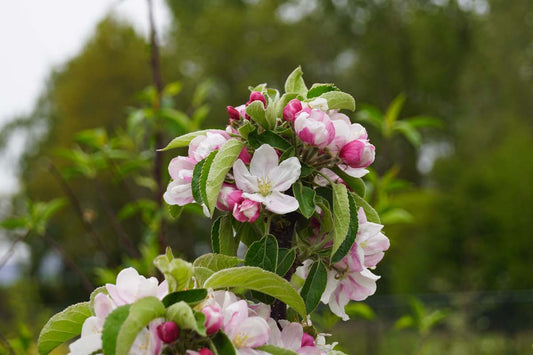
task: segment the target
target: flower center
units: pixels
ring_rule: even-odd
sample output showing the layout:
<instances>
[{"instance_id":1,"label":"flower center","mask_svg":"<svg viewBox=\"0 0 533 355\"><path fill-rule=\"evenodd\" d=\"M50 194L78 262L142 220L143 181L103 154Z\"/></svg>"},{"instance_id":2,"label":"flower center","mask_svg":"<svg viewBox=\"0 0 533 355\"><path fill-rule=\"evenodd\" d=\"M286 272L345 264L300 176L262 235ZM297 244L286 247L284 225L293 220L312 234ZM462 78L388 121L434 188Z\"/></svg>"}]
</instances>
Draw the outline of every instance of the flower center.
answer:
<instances>
[{"instance_id":1,"label":"flower center","mask_svg":"<svg viewBox=\"0 0 533 355\"><path fill-rule=\"evenodd\" d=\"M264 196L266 196L270 194L272 187L272 185L268 177L263 177L265 178L258 178L258 185L259 193Z\"/></svg>"},{"instance_id":2,"label":"flower center","mask_svg":"<svg viewBox=\"0 0 533 355\"><path fill-rule=\"evenodd\" d=\"M236 347L238 348L245 347L247 342L248 336L245 334L241 333L237 333L234 337L234 341L233 342L235 346Z\"/></svg>"}]
</instances>

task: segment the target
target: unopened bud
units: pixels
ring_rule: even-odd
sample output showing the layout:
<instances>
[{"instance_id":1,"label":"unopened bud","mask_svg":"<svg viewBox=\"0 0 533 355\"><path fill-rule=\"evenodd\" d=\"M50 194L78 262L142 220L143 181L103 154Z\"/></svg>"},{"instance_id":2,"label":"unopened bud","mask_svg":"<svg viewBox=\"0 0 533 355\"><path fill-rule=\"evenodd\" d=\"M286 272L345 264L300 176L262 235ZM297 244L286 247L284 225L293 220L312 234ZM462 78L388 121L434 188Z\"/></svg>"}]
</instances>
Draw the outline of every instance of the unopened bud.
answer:
<instances>
[{"instance_id":1,"label":"unopened bud","mask_svg":"<svg viewBox=\"0 0 533 355\"><path fill-rule=\"evenodd\" d=\"M254 101L261 101L266 109L266 100L264 96L261 92L255 91L250 94L250 96L249 101L245 104L248 105Z\"/></svg>"},{"instance_id":2,"label":"unopened bud","mask_svg":"<svg viewBox=\"0 0 533 355\"><path fill-rule=\"evenodd\" d=\"M179 329L176 323L169 321L168 321L161 324L157 327L157 333L159 338L165 343L171 343L175 341L178 337L179 335Z\"/></svg>"}]
</instances>

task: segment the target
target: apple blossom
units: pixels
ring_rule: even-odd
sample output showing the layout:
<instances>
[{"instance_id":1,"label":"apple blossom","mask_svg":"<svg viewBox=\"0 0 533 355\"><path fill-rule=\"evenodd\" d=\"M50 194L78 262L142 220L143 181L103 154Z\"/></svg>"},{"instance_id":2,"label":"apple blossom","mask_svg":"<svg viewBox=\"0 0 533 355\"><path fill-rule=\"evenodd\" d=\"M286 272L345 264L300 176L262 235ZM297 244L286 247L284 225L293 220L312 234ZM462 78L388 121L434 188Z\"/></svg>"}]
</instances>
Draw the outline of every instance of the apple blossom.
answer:
<instances>
[{"instance_id":1,"label":"apple blossom","mask_svg":"<svg viewBox=\"0 0 533 355\"><path fill-rule=\"evenodd\" d=\"M203 348L197 351L188 350L186 351L186 355L213 355L212 351L206 348Z\"/></svg>"},{"instance_id":2,"label":"apple blossom","mask_svg":"<svg viewBox=\"0 0 533 355\"><path fill-rule=\"evenodd\" d=\"M253 91L250 95L249 100L246 104L246 106L247 106L254 101L261 101L266 109L266 100L264 96L261 92L257 91Z\"/></svg>"},{"instance_id":3,"label":"apple blossom","mask_svg":"<svg viewBox=\"0 0 533 355\"><path fill-rule=\"evenodd\" d=\"M166 203L170 205L177 205L182 206L194 202L194 199L192 193L191 184L194 166L197 162L193 159L187 157L179 156L171 160L168 169L173 180L169 184L166 191L163 196Z\"/></svg>"},{"instance_id":4,"label":"apple blossom","mask_svg":"<svg viewBox=\"0 0 533 355\"><path fill-rule=\"evenodd\" d=\"M158 286L158 280L154 277L146 278L138 273L134 268L130 267L121 271L118 275L116 281L116 285L110 284L106 284L106 289L111 299L116 306L133 303L139 299L149 296L154 296L161 299L168 293L168 286L166 281L164 281Z\"/></svg>"},{"instance_id":5,"label":"apple blossom","mask_svg":"<svg viewBox=\"0 0 533 355\"><path fill-rule=\"evenodd\" d=\"M248 199L244 199L242 202L234 204L233 215L236 220L240 222L247 222L252 223L256 221L260 214L260 208L261 204L259 202Z\"/></svg>"},{"instance_id":6,"label":"apple blossom","mask_svg":"<svg viewBox=\"0 0 533 355\"><path fill-rule=\"evenodd\" d=\"M263 204L267 210L279 214L285 214L294 211L299 208L298 201L293 197L282 193L291 187L294 182L296 182L300 175L301 165L296 157L291 157L279 163L279 159L275 150L269 144L264 144L256 150L251 160L249 171L242 160L237 159L233 165L233 171L236 184L238 188L244 192L243 197Z\"/></svg>"},{"instance_id":7,"label":"apple blossom","mask_svg":"<svg viewBox=\"0 0 533 355\"><path fill-rule=\"evenodd\" d=\"M209 130L205 135L201 135L196 137L190 142L189 147L189 157L193 159L197 162L204 159L212 152L219 149L230 138L227 132L220 130Z\"/></svg>"},{"instance_id":8,"label":"apple blossom","mask_svg":"<svg viewBox=\"0 0 533 355\"><path fill-rule=\"evenodd\" d=\"M169 321L167 321L157 326L157 334L159 338L160 339L165 343L171 343L175 341L178 337L179 335L179 329L176 323Z\"/></svg>"},{"instance_id":9,"label":"apple blossom","mask_svg":"<svg viewBox=\"0 0 533 355\"><path fill-rule=\"evenodd\" d=\"M290 323L286 321L282 323L283 328L280 332L278 325L274 319L271 318L267 321L270 328L270 337L269 344L271 344L286 349L294 351L300 355L322 355L319 349L315 347L314 340L311 336L303 332L303 328L301 324L296 322ZM312 338L309 341L308 337ZM307 337L303 338L305 334Z\"/></svg>"},{"instance_id":10,"label":"apple blossom","mask_svg":"<svg viewBox=\"0 0 533 355\"><path fill-rule=\"evenodd\" d=\"M327 113L317 109L304 108L297 116L294 122L294 128L297 134L302 141L311 145L321 148L325 148L335 138L335 128Z\"/></svg>"},{"instance_id":11,"label":"apple blossom","mask_svg":"<svg viewBox=\"0 0 533 355\"><path fill-rule=\"evenodd\" d=\"M223 316L220 309L216 306L211 306L209 305L204 307L201 311L206 317L205 326L207 335L211 335L217 332L222 326Z\"/></svg>"},{"instance_id":12,"label":"apple blossom","mask_svg":"<svg viewBox=\"0 0 533 355\"><path fill-rule=\"evenodd\" d=\"M235 204L241 203L244 199L242 196L242 191L236 188L236 186L232 184L224 183L219 193L217 201L217 208L223 211L233 211Z\"/></svg>"},{"instance_id":13,"label":"apple blossom","mask_svg":"<svg viewBox=\"0 0 533 355\"><path fill-rule=\"evenodd\" d=\"M303 109L301 101L297 99L291 99L285 107L283 111L283 117L286 121L293 122L294 122L295 119L298 113Z\"/></svg>"},{"instance_id":14,"label":"apple blossom","mask_svg":"<svg viewBox=\"0 0 533 355\"><path fill-rule=\"evenodd\" d=\"M364 168L369 166L374 161L375 157L375 147L366 140L361 139L357 139L349 142L343 146L339 153L339 157L349 166L353 168Z\"/></svg>"}]
</instances>

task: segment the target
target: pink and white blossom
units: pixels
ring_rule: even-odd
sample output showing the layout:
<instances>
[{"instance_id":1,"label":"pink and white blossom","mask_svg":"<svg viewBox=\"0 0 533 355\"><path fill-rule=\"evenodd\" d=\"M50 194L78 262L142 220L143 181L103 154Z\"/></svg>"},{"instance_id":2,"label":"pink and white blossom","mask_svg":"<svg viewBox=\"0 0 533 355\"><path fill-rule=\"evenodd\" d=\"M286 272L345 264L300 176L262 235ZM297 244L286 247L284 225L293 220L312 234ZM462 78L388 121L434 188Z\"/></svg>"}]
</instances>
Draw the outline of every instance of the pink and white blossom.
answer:
<instances>
[{"instance_id":1,"label":"pink and white blossom","mask_svg":"<svg viewBox=\"0 0 533 355\"><path fill-rule=\"evenodd\" d=\"M260 214L261 203L250 199L244 199L243 201L235 204L232 214L235 219L240 222L247 222L252 223L256 221Z\"/></svg>"},{"instance_id":2,"label":"pink and white blossom","mask_svg":"<svg viewBox=\"0 0 533 355\"><path fill-rule=\"evenodd\" d=\"M236 188L236 186L232 184L224 183L219 193L217 201L217 208L223 211L233 211L235 204L241 203L244 199L242 196L242 191Z\"/></svg>"},{"instance_id":3,"label":"pink and white blossom","mask_svg":"<svg viewBox=\"0 0 533 355\"><path fill-rule=\"evenodd\" d=\"M243 191L243 197L263 204L267 210L279 214L284 214L295 211L298 207L298 201L293 197L282 193L290 188L294 182L296 182L300 175L301 165L296 157L289 158L280 163L276 151L269 144L264 144L256 150L251 160L249 171L242 160L237 159L233 166L233 172L237 188Z\"/></svg>"},{"instance_id":4,"label":"pink and white blossom","mask_svg":"<svg viewBox=\"0 0 533 355\"><path fill-rule=\"evenodd\" d=\"M222 327L223 323L223 315L219 307L215 305L211 306L212 305L206 305L201 311L206 317L205 326L207 335L211 335L217 332Z\"/></svg>"},{"instance_id":5,"label":"pink and white blossom","mask_svg":"<svg viewBox=\"0 0 533 355\"><path fill-rule=\"evenodd\" d=\"M372 164L375 158L375 147L366 140L361 139L357 139L349 142L343 146L339 153L339 157L349 166L353 168L365 168Z\"/></svg>"},{"instance_id":6,"label":"pink and white blossom","mask_svg":"<svg viewBox=\"0 0 533 355\"><path fill-rule=\"evenodd\" d=\"M213 355L212 351L207 348L202 348L197 351L189 350L186 351L186 355Z\"/></svg>"},{"instance_id":7,"label":"pink and white blossom","mask_svg":"<svg viewBox=\"0 0 533 355\"><path fill-rule=\"evenodd\" d=\"M118 274L115 285L111 284L106 284L106 289L114 305L119 306L132 303L144 297L153 296L162 299L168 292L168 284L164 280L160 285L155 277L146 278L138 273L134 268L130 267L123 270Z\"/></svg>"},{"instance_id":8,"label":"pink and white blossom","mask_svg":"<svg viewBox=\"0 0 533 355\"><path fill-rule=\"evenodd\" d=\"M285 107L283 111L283 117L286 121L293 122L296 118L297 114L303 109L301 101L297 99L291 99Z\"/></svg>"},{"instance_id":9,"label":"pink and white blossom","mask_svg":"<svg viewBox=\"0 0 533 355\"><path fill-rule=\"evenodd\" d=\"M230 137L229 137L228 133L222 130L209 130L205 135L201 135L196 137L190 142L189 147L189 157L193 159L197 162L206 158L213 151L217 150L225 144Z\"/></svg>"},{"instance_id":10,"label":"pink and white blossom","mask_svg":"<svg viewBox=\"0 0 533 355\"><path fill-rule=\"evenodd\" d=\"M166 203L170 205L177 205L182 206L194 202L194 199L192 193L191 184L194 166L198 163L193 159L188 157L179 156L171 160L168 168L170 175L173 180L169 184L166 191L163 196Z\"/></svg>"},{"instance_id":11,"label":"pink and white blossom","mask_svg":"<svg viewBox=\"0 0 533 355\"><path fill-rule=\"evenodd\" d=\"M321 148L327 147L335 137L335 128L333 123L327 114L323 111L316 109L305 108L298 114L294 122L294 128L296 133L302 141L311 145Z\"/></svg>"},{"instance_id":12,"label":"pink and white blossom","mask_svg":"<svg viewBox=\"0 0 533 355\"><path fill-rule=\"evenodd\" d=\"M270 337L269 344L277 346L281 348L291 350L300 355L321 355L320 350L315 346L313 338L304 332L301 324L296 322L290 323L288 321L280 322L284 328L280 331L280 330L275 320L271 318L267 321L270 328Z\"/></svg>"}]
</instances>

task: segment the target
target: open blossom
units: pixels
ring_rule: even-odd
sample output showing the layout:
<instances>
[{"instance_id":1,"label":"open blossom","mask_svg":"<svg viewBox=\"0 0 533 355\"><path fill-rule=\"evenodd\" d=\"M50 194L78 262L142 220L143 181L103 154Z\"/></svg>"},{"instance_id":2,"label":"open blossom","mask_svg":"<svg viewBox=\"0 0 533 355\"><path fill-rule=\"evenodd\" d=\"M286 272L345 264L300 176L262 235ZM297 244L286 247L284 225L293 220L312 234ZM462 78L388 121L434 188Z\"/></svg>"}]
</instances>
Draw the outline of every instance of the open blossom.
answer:
<instances>
[{"instance_id":1,"label":"open blossom","mask_svg":"<svg viewBox=\"0 0 533 355\"><path fill-rule=\"evenodd\" d=\"M335 138L335 128L329 116L322 110L306 108L299 112L294 122L294 128L297 134L302 141L311 145L321 148L325 148Z\"/></svg>"},{"instance_id":2,"label":"open blossom","mask_svg":"<svg viewBox=\"0 0 533 355\"><path fill-rule=\"evenodd\" d=\"M294 211L298 208L298 201L293 197L282 193L290 188L294 182L296 182L300 175L301 165L296 157L289 158L280 163L276 151L269 144L264 144L256 150L251 160L249 171L242 160L237 159L233 166L233 171L236 184L239 189L243 191L243 197L263 204L267 210L279 214L285 214Z\"/></svg>"},{"instance_id":3,"label":"open blossom","mask_svg":"<svg viewBox=\"0 0 533 355\"><path fill-rule=\"evenodd\" d=\"M219 149L229 138L228 132L218 130L212 130L203 135L196 137L191 141L189 146L188 157L179 156L171 160L168 169L172 180L169 184L166 191L163 196L166 203L170 205L177 205L182 206L194 202L191 185L192 178L194 167L199 161L204 159L212 152Z\"/></svg>"},{"instance_id":4,"label":"open blossom","mask_svg":"<svg viewBox=\"0 0 533 355\"><path fill-rule=\"evenodd\" d=\"M101 337L106 317L117 307L126 304L130 304L141 298L149 296L154 296L162 299L168 292L168 286L165 280L159 285L156 278L152 277L148 279L143 276L139 275L135 269L130 267L121 271L117 276L116 285L107 284L106 288L108 295L101 293L97 294L94 301L94 309L95 315L86 319L82 327L81 337L70 345L70 355L88 355L102 348L102 341ZM131 355L156 355L160 354L162 347L162 342L158 335L157 327L163 323L163 319L156 319L150 323L148 328L142 329L135 339L130 351Z\"/></svg>"},{"instance_id":5,"label":"open blossom","mask_svg":"<svg viewBox=\"0 0 533 355\"><path fill-rule=\"evenodd\" d=\"M286 349L294 351L300 355L321 355L321 351L315 346L313 337L303 332L303 328L301 324L296 322L290 323L288 321L280 322L284 328L281 331L273 318L268 319L268 324L270 328L270 337L269 344L271 344Z\"/></svg>"},{"instance_id":6,"label":"open blossom","mask_svg":"<svg viewBox=\"0 0 533 355\"><path fill-rule=\"evenodd\" d=\"M134 268L130 267L121 271L117 276L116 285L110 284L106 284L106 289L111 299L116 306L120 306L126 304L130 304L144 297L153 296L162 299L168 292L168 286L166 281L164 281L159 285L158 280L154 277L146 278L138 273Z\"/></svg>"},{"instance_id":7,"label":"open blossom","mask_svg":"<svg viewBox=\"0 0 533 355\"><path fill-rule=\"evenodd\" d=\"M375 267L378 262L383 258L384 253L389 247L389 240L381 231L382 225L370 222L367 219L363 209L361 207L358 211L358 217L359 227L355 241L347 255L340 261L334 264L332 269L328 271L328 276L325 290L321 298L322 303L328 304L332 312L340 317L344 320L350 319L344 310L349 300L360 301L375 293L376 289L376 282L380 277L372 273L369 269ZM312 262L311 260L305 260L302 265L296 271L296 275L302 278L306 278L309 272Z\"/></svg>"},{"instance_id":8,"label":"open blossom","mask_svg":"<svg viewBox=\"0 0 533 355\"><path fill-rule=\"evenodd\" d=\"M263 354L263 353L252 349L266 344L270 336L270 329L266 321L261 317L248 315L249 311L246 301L240 300L230 305L223 310L224 314L224 323L223 330L238 351L238 354L245 355Z\"/></svg>"},{"instance_id":9,"label":"open blossom","mask_svg":"<svg viewBox=\"0 0 533 355\"><path fill-rule=\"evenodd\" d=\"M209 305L204 307L201 311L206 317L205 326L207 335L211 335L215 333L222 327L223 321L223 316L221 310L215 305Z\"/></svg>"}]
</instances>

